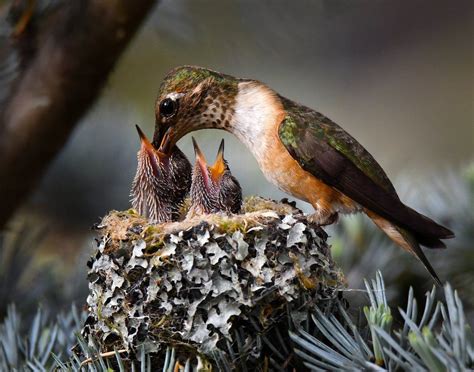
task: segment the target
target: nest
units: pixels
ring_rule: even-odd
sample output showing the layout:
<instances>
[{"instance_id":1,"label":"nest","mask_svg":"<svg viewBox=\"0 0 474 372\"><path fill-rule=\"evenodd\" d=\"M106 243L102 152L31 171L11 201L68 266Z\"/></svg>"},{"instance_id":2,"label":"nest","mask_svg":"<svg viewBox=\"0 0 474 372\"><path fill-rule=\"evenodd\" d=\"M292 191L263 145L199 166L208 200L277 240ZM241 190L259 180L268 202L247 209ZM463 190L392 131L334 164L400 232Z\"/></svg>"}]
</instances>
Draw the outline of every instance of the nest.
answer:
<instances>
[{"instance_id":1,"label":"nest","mask_svg":"<svg viewBox=\"0 0 474 372\"><path fill-rule=\"evenodd\" d=\"M243 358L247 365L260 365L267 358L272 358L272 348L265 340L271 339L276 331L279 338L288 339L288 329L304 319L316 305L321 308L332 306L344 282L343 277L332 261L326 233L320 228L309 223L301 212L292 205L252 197L246 201L241 215L210 215L172 223L153 225L133 211L119 212L113 211L97 226L100 236L97 250L89 263L89 295L87 299L89 315L83 330L83 336L93 336L103 352L121 349L129 350L131 355L139 346L157 355L157 362L168 346L174 347L182 360L198 357L211 365L218 365L220 360L225 360L232 365Z\"/></svg>"}]
</instances>

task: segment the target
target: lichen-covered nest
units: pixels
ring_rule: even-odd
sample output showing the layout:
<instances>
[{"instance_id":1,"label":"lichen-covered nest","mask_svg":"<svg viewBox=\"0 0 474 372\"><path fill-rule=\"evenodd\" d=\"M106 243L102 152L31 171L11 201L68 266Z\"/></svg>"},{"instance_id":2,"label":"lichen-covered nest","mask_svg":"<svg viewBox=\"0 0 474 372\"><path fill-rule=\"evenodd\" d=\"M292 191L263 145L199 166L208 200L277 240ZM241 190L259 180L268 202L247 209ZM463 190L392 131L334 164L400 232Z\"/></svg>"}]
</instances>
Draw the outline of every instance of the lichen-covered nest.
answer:
<instances>
[{"instance_id":1,"label":"lichen-covered nest","mask_svg":"<svg viewBox=\"0 0 474 372\"><path fill-rule=\"evenodd\" d=\"M125 349L132 352L142 345L159 355L169 346L175 347L184 359L197 357L217 366L219 358L224 358L230 363L245 363L256 366L267 358L272 358L272 347L267 341L273 337L288 338L287 331L292 325L301 321L316 304L321 307L331 306L343 284L343 277L333 263L324 230L310 224L299 210L286 203L278 203L258 198L250 198L244 204L244 214L232 216L216 214L173 223L154 225L132 211L109 213L97 227L100 237L97 251L89 263L90 270L88 275L90 293L87 300L89 315L83 331L83 335L91 335L100 343L102 351ZM246 351L246 361L237 361L236 354L241 354L243 347Z\"/></svg>"}]
</instances>

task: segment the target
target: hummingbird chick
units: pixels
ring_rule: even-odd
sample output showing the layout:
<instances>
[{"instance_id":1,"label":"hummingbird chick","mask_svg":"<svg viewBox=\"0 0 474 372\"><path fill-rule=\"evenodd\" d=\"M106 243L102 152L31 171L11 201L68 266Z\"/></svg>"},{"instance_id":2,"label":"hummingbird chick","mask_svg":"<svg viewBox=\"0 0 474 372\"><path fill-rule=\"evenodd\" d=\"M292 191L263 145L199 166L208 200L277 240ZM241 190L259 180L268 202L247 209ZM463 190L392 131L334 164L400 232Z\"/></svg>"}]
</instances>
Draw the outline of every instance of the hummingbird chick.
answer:
<instances>
[{"instance_id":1,"label":"hummingbird chick","mask_svg":"<svg viewBox=\"0 0 474 372\"><path fill-rule=\"evenodd\" d=\"M175 220L179 217L179 211L184 199L190 190L191 182L191 165L185 155L181 152L177 146L169 150L165 147L156 148L147 138L140 128L136 126L141 142L141 147L137 154L138 164L137 171L132 185L131 196L131 202L133 207L139 214L144 216L157 223L167 222Z\"/></svg>"},{"instance_id":2,"label":"hummingbird chick","mask_svg":"<svg viewBox=\"0 0 474 372\"><path fill-rule=\"evenodd\" d=\"M242 205L242 190L240 185L236 178L232 175L227 162L224 158L224 141L222 139L215 162L212 166L208 166L206 160L195 139L193 138L193 144L196 156L196 160L192 176L191 195L191 200L192 204L189 211L188 216L221 212L232 213L239 213Z\"/></svg>"}]
</instances>

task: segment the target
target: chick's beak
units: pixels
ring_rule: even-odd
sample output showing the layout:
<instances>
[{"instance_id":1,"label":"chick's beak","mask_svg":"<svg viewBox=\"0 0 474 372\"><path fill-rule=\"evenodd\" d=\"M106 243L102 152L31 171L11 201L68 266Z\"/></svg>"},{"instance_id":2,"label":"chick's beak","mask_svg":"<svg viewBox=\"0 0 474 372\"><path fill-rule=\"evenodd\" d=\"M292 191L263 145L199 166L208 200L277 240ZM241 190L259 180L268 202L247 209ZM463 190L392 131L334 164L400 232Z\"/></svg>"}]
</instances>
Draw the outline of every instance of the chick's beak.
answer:
<instances>
[{"instance_id":1,"label":"chick's beak","mask_svg":"<svg viewBox=\"0 0 474 372\"><path fill-rule=\"evenodd\" d=\"M210 186L209 185L209 181L207 165L205 157L198 145L194 137L192 137L192 140L195 153L196 157L196 164L199 168L203 177L206 187Z\"/></svg>"},{"instance_id":2,"label":"chick's beak","mask_svg":"<svg viewBox=\"0 0 474 372\"><path fill-rule=\"evenodd\" d=\"M220 179L225 170L224 149L224 139L222 139L219 149L217 154L215 163L210 167L210 171L212 179L216 182Z\"/></svg>"},{"instance_id":3,"label":"chick's beak","mask_svg":"<svg viewBox=\"0 0 474 372\"><path fill-rule=\"evenodd\" d=\"M136 127L138 134L140 138L142 149L143 149L148 153L153 153L155 149L144 133L138 125L136 125Z\"/></svg>"},{"instance_id":4,"label":"chick's beak","mask_svg":"<svg viewBox=\"0 0 474 372\"><path fill-rule=\"evenodd\" d=\"M159 174L159 166L157 162L161 163L168 158L165 154L160 151L155 149L155 148L138 125L136 127L141 143L141 149L140 151L147 155L150 161L152 167L155 174Z\"/></svg>"}]
</instances>

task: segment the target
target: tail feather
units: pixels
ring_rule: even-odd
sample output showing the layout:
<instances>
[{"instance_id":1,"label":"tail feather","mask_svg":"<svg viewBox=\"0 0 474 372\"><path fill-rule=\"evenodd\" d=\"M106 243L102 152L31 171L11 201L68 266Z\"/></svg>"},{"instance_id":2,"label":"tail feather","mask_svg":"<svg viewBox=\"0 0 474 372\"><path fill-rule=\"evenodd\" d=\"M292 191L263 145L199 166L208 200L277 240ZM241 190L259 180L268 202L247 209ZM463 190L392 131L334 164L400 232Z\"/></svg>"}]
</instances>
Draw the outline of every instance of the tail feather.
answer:
<instances>
[{"instance_id":1,"label":"tail feather","mask_svg":"<svg viewBox=\"0 0 474 372\"><path fill-rule=\"evenodd\" d=\"M447 239L454 238L455 236L454 232L443 226L437 223L431 219L426 216L403 204L405 217L401 221L396 220L397 224L399 224L409 229L417 234L417 235L429 237L433 241L441 239Z\"/></svg>"},{"instance_id":2,"label":"tail feather","mask_svg":"<svg viewBox=\"0 0 474 372\"><path fill-rule=\"evenodd\" d=\"M405 250L409 252L419 259L428 271L438 286L442 286L442 283L437 274L420 247L420 243L435 248L433 247L439 248L441 243L444 247L444 243L438 239L428 238L423 239L419 242L415 236L406 230L397 226L389 221L370 211L366 210L366 214L372 219L374 223L388 235L392 241Z\"/></svg>"},{"instance_id":3,"label":"tail feather","mask_svg":"<svg viewBox=\"0 0 474 372\"><path fill-rule=\"evenodd\" d=\"M420 245L424 246L431 249L445 249L446 247L445 243L440 240L440 239L428 237L423 236L415 235L416 239Z\"/></svg>"}]
</instances>

